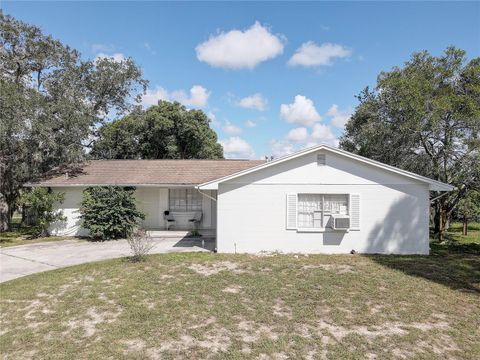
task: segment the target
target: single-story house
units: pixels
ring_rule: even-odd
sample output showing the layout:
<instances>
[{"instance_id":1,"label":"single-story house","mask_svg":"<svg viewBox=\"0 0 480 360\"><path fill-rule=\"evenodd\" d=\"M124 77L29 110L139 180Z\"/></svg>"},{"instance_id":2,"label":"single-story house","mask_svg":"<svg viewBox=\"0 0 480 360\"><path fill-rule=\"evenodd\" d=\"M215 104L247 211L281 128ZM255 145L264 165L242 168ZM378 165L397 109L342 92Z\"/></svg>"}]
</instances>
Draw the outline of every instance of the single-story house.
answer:
<instances>
[{"instance_id":1,"label":"single-story house","mask_svg":"<svg viewBox=\"0 0 480 360\"><path fill-rule=\"evenodd\" d=\"M65 201L59 206L67 220L52 227L52 233L59 235L85 235L78 212L83 189L88 186L134 186L139 208L147 215L142 226L148 229L190 229L193 223L199 231L216 235L217 252L230 253L253 253L264 251L311 253L348 253L353 250L362 253L429 254L429 217L430 191L452 191L453 186L325 145L319 145L272 161L250 160L97 160L86 162L79 173L58 175L31 185L50 187L55 191L65 192Z\"/></svg>"}]
</instances>

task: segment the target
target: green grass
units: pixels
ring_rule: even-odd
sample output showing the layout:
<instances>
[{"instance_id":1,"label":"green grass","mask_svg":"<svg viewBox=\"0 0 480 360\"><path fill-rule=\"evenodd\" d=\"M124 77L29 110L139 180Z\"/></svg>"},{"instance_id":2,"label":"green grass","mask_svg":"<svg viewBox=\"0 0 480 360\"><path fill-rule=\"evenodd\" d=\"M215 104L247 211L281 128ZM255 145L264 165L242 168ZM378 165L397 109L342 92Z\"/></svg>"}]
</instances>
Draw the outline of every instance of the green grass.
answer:
<instances>
[{"instance_id":1,"label":"green grass","mask_svg":"<svg viewBox=\"0 0 480 360\"><path fill-rule=\"evenodd\" d=\"M25 238L18 235L18 232L5 232L0 234L0 248L3 248L13 246L24 245L38 243L57 241L69 239L79 239L74 237L51 236L47 237L31 238Z\"/></svg>"},{"instance_id":2,"label":"green grass","mask_svg":"<svg viewBox=\"0 0 480 360\"><path fill-rule=\"evenodd\" d=\"M8 232L0 232L0 248L22 245L58 241L70 239L74 239L78 240L83 238L76 237L56 236L40 237L36 237L32 236L35 232L35 228L32 226L22 226L21 221L21 216L17 215L12 220L12 230Z\"/></svg>"},{"instance_id":3,"label":"green grass","mask_svg":"<svg viewBox=\"0 0 480 360\"><path fill-rule=\"evenodd\" d=\"M29 358L71 359L102 358L123 359L218 358L222 359L267 358L297 358L364 359L375 355L380 359L407 358L435 359L440 358L479 359L480 355L480 255L477 242L434 245L430 256L365 256L359 255L329 256L277 255L269 256L227 255L199 253L152 255L143 263L132 263L124 259L87 264L34 275L0 284L0 351L5 359Z\"/></svg>"},{"instance_id":4,"label":"green grass","mask_svg":"<svg viewBox=\"0 0 480 360\"><path fill-rule=\"evenodd\" d=\"M462 235L463 223L452 223L450 228L446 234L446 239L447 241L459 244L470 244L472 243L480 245L480 223L473 222L468 224L468 230L466 236Z\"/></svg>"},{"instance_id":5,"label":"green grass","mask_svg":"<svg viewBox=\"0 0 480 360\"><path fill-rule=\"evenodd\" d=\"M0 232L0 248L36 243L56 241L68 239L73 237L51 236L47 237L31 238L33 230L32 227L23 227L17 224L14 224L14 230L7 232Z\"/></svg>"}]
</instances>

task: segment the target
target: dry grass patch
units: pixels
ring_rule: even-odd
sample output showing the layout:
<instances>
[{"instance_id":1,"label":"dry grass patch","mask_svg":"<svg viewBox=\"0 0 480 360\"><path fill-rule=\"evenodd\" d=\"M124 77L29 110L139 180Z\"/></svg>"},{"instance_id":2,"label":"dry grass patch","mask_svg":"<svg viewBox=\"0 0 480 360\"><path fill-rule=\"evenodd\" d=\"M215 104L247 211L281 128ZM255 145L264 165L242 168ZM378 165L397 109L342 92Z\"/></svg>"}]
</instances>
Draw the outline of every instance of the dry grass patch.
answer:
<instances>
[{"instance_id":1,"label":"dry grass patch","mask_svg":"<svg viewBox=\"0 0 480 360\"><path fill-rule=\"evenodd\" d=\"M170 254L149 256L146 263L133 263L120 259L56 270L15 280L0 285L0 350L4 359L35 358L66 359L91 358L140 359L202 358L265 359L299 358L322 359L349 358L354 359L425 358L480 359L479 335L480 321L480 255L465 253L440 252L429 257L411 256L307 256L283 255L261 256L205 254Z\"/></svg>"}]
</instances>

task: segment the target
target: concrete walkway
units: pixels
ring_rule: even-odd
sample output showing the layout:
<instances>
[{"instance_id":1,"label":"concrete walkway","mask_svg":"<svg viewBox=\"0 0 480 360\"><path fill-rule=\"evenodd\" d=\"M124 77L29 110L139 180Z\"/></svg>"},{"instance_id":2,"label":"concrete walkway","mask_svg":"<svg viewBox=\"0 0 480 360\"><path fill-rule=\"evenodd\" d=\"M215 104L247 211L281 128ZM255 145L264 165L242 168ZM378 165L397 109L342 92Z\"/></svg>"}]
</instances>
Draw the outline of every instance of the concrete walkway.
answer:
<instances>
[{"instance_id":1,"label":"concrete walkway","mask_svg":"<svg viewBox=\"0 0 480 360\"><path fill-rule=\"evenodd\" d=\"M3 248L0 249L0 282L8 281L20 277L36 273L79 264L121 257L130 256L131 252L130 248L126 240L115 240L100 242L95 242L79 240L65 240L59 241L25 245ZM202 240L200 239L167 237L169 238L153 238L155 245L150 252L152 254L158 253L183 252L212 251L214 246L214 239L204 239L205 248L202 248Z\"/></svg>"}]
</instances>

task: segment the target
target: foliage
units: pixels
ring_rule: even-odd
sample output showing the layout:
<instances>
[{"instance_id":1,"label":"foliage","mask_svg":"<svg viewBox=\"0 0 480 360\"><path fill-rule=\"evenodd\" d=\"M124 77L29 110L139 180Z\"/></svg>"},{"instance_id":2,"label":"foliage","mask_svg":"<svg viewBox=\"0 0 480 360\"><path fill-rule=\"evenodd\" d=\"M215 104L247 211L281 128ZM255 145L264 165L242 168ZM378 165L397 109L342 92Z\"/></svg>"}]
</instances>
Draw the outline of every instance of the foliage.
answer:
<instances>
[{"instance_id":1,"label":"foliage","mask_svg":"<svg viewBox=\"0 0 480 360\"><path fill-rule=\"evenodd\" d=\"M478 220L480 217L480 191L469 191L467 195L460 200L456 209L455 214L457 218L463 220L463 235L468 235L468 222L471 220Z\"/></svg>"},{"instance_id":2,"label":"foliage","mask_svg":"<svg viewBox=\"0 0 480 360\"><path fill-rule=\"evenodd\" d=\"M460 220L461 217L466 217L467 219L471 219L480 218L480 191L470 191L465 197L460 200L456 211L457 216Z\"/></svg>"},{"instance_id":3,"label":"foliage","mask_svg":"<svg viewBox=\"0 0 480 360\"><path fill-rule=\"evenodd\" d=\"M40 29L17 20L0 12L0 165L0 231L5 230L11 218L16 200L23 184L32 180L58 166L74 164L82 161L85 155L84 149L98 124L102 123L109 113L122 114L134 108L131 100L138 102L147 85L138 66L130 58L117 62L112 57L95 60L82 60L79 52L42 33Z\"/></svg>"},{"instance_id":4,"label":"foliage","mask_svg":"<svg viewBox=\"0 0 480 360\"><path fill-rule=\"evenodd\" d=\"M127 237L127 241L131 249L133 255L130 259L134 262L144 261L145 257L149 252L155 245L152 240L151 236L143 229L136 229Z\"/></svg>"},{"instance_id":5,"label":"foliage","mask_svg":"<svg viewBox=\"0 0 480 360\"><path fill-rule=\"evenodd\" d=\"M435 57L426 52L414 53L409 61L402 67L396 67L389 72L383 72L379 75L376 88L372 91L367 87L358 97L360 103L346 126L345 133L340 142L340 148L456 186L456 190L436 200L433 205L435 224L435 232L442 234L447 219L463 197L472 189L480 190L480 57L467 61L465 52L450 46L441 57ZM431 197L436 197L440 193L433 193Z\"/></svg>"},{"instance_id":6,"label":"foliage","mask_svg":"<svg viewBox=\"0 0 480 360\"><path fill-rule=\"evenodd\" d=\"M35 188L30 191L27 191L22 194L19 201L21 205L31 208L34 212L36 216L36 224L32 233L32 237L41 237L48 236L48 229L50 224L56 221L64 221L65 219L61 211L55 210L55 204L62 203L64 199L64 193L53 192L47 188Z\"/></svg>"},{"instance_id":7,"label":"foliage","mask_svg":"<svg viewBox=\"0 0 480 360\"><path fill-rule=\"evenodd\" d=\"M210 121L204 112L200 110L188 110L182 105L176 102L159 101L158 105L153 106L146 110L138 110L125 117L102 126L99 131L99 136L92 147L91 156L98 159L216 159L223 158L223 149L217 141L216 133L209 126Z\"/></svg>"},{"instance_id":8,"label":"foliage","mask_svg":"<svg viewBox=\"0 0 480 360\"><path fill-rule=\"evenodd\" d=\"M89 230L92 237L104 239L112 239L128 237L137 226L139 220L144 219L145 215L137 209L134 197L135 188L130 187L126 188L116 186L112 187L107 186L89 187L84 190L80 210L83 223L83 227Z\"/></svg>"}]
</instances>

